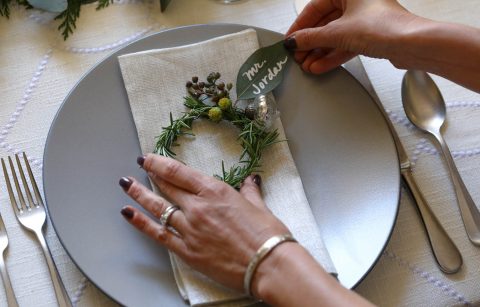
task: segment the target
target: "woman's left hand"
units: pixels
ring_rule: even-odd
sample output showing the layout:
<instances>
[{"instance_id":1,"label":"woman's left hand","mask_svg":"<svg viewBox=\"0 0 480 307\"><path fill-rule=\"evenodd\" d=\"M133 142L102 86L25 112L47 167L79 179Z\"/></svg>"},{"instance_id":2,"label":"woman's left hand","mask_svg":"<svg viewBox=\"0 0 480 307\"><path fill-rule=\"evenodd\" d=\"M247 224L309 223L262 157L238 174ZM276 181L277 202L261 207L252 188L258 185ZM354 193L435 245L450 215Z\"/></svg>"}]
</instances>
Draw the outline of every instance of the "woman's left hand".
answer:
<instances>
[{"instance_id":1,"label":"woman's left hand","mask_svg":"<svg viewBox=\"0 0 480 307\"><path fill-rule=\"evenodd\" d=\"M262 243L274 235L289 233L285 225L270 212L261 198L259 176L251 176L247 178L240 189L240 193L225 183L191 168L175 160L152 154L150 154L137 160L167 199L160 197L131 177L125 177L120 180L120 184L128 194L145 209L158 219L172 202L180 208L171 215L168 224L176 230L178 235L134 207L126 205L121 212L132 225L176 254L192 267L224 285L239 290L243 290L243 279L246 268L250 260Z\"/></svg>"}]
</instances>

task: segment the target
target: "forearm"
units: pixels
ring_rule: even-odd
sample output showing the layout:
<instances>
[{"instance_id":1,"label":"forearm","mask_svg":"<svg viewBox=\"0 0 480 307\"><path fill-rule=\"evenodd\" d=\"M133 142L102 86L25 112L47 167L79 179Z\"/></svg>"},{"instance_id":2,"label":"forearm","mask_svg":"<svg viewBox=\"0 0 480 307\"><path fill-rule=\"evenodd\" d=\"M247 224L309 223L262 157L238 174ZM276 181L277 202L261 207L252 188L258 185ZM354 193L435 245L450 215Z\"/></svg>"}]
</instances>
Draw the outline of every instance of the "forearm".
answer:
<instances>
[{"instance_id":1,"label":"forearm","mask_svg":"<svg viewBox=\"0 0 480 307\"><path fill-rule=\"evenodd\" d=\"M438 22L419 17L415 17L401 27L397 36L392 40L387 57L396 67L404 69L417 69L427 71L446 78L475 91L480 92L480 30L472 27L452 23Z\"/></svg>"},{"instance_id":2,"label":"forearm","mask_svg":"<svg viewBox=\"0 0 480 307\"><path fill-rule=\"evenodd\" d=\"M343 287L315 261L307 251L299 245L294 243L284 243L275 249L260 265L254 277L252 288L255 296L274 306L373 306L368 302L353 292Z\"/></svg>"}]
</instances>

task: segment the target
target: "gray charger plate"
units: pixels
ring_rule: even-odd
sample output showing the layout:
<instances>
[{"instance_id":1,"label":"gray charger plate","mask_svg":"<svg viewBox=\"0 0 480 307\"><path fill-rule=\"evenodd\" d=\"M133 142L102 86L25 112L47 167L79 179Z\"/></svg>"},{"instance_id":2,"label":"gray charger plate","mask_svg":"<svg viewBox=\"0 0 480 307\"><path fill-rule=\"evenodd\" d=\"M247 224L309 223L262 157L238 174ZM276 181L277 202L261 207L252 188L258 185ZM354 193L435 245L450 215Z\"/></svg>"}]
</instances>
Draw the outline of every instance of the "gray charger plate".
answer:
<instances>
[{"instance_id":1,"label":"gray charger plate","mask_svg":"<svg viewBox=\"0 0 480 307\"><path fill-rule=\"evenodd\" d=\"M241 25L218 24L182 27L161 32L136 41L107 57L83 77L69 94L53 122L47 141L44 156L44 190L52 223L65 249L84 274L104 292L119 303L129 306L185 306L179 294L174 280L166 250L141 234L124 221L119 212L123 205L131 202L118 185L120 176L133 175L148 185L146 175L135 163L136 157L141 154L135 128L117 59L119 55L145 50L183 45L243 30L249 27ZM382 252L389 238L397 215L400 185L399 168L395 147L384 118L369 95L351 75L341 68L320 76L312 76L304 73L293 63L286 73L285 80L275 93L292 153L302 178L307 196L339 274L340 283L351 289L367 274ZM281 34L257 28L260 45L268 45L283 39Z\"/></svg>"}]
</instances>

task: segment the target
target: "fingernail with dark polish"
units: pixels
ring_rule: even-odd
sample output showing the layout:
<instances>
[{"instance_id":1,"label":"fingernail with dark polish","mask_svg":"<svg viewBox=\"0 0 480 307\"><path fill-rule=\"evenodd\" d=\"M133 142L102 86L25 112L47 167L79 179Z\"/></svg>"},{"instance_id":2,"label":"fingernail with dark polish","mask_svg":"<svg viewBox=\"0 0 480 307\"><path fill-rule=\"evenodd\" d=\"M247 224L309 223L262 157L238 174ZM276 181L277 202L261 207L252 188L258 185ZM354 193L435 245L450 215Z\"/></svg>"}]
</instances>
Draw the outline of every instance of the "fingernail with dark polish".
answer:
<instances>
[{"instance_id":1,"label":"fingernail with dark polish","mask_svg":"<svg viewBox=\"0 0 480 307\"><path fill-rule=\"evenodd\" d=\"M127 207L123 208L122 207L121 213L125 218L129 220L133 218L134 214L134 211Z\"/></svg>"},{"instance_id":2,"label":"fingernail with dark polish","mask_svg":"<svg viewBox=\"0 0 480 307\"><path fill-rule=\"evenodd\" d=\"M262 180L261 179L260 175L256 174L253 178L253 182L258 186L260 187L261 185Z\"/></svg>"},{"instance_id":3,"label":"fingernail with dark polish","mask_svg":"<svg viewBox=\"0 0 480 307\"><path fill-rule=\"evenodd\" d=\"M122 177L119 181L119 185L126 191L129 189L133 182L129 178L125 177Z\"/></svg>"},{"instance_id":4,"label":"fingernail with dark polish","mask_svg":"<svg viewBox=\"0 0 480 307\"><path fill-rule=\"evenodd\" d=\"M297 45L296 41L295 36L290 36L284 40L284 46L287 50L292 51L296 49L297 49Z\"/></svg>"},{"instance_id":5,"label":"fingernail with dark polish","mask_svg":"<svg viewBox=\"0 0 480 307\"><path fill-rule=\"evenodd\" d=\"M145 158L145 156L140 156L138 157L137 158L137 164L139 164L142 168L145 161L146 156Z\"/></svg>"}]
</instances>

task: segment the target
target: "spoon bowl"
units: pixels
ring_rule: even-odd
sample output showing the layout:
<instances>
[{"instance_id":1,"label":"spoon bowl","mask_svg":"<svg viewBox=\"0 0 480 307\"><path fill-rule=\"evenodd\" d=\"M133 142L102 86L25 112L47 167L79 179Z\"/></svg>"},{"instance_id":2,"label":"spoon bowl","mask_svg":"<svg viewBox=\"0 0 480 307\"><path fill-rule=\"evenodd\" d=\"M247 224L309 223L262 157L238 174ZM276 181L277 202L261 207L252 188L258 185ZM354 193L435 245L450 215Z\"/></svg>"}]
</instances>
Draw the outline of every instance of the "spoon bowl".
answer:
<instances>
[{"instance_id":1,"label":"spoon bowl","mask_svg":"<svg viewBox=\"0 0 480 307\"><path fill-rule=\"evenodd\" d=\"M420 129L428 132L439 131L446 118L446 108L443 97L441 93L436 85L429 75L421 71L409 70L405 74L402 85L402 89L403 105L408 118L416 126Z\"/></svg>"},{"instance_id":2,"label":"spoon bowl","mask_svg":"<svg viewBox=\"0 0 480 307\"><path fill-rule=\"evenodd\" d=\"M417 127L422 130L431 134L437 141L445 158L455 190L462 219L468 236L471 242L475 245L480 246L480 213L466 187L457 169L448 147L441 133L441 128L446 120L446 106L440 91L431 77L427 73L420 71L410 70L405 73L402 83L402 99L405 112L410 121Z\"/></svg>"}]
</instances>

